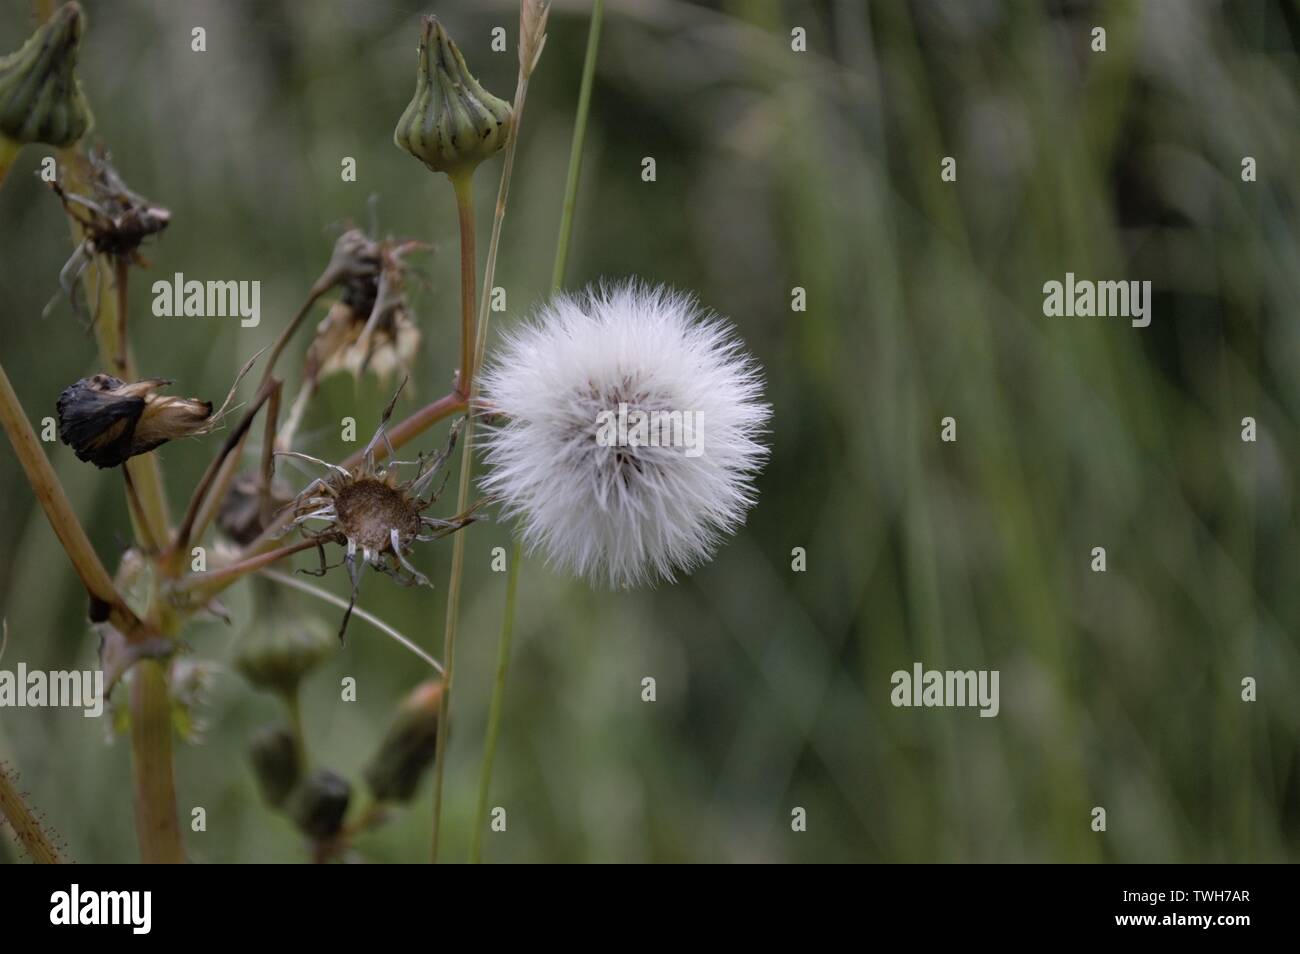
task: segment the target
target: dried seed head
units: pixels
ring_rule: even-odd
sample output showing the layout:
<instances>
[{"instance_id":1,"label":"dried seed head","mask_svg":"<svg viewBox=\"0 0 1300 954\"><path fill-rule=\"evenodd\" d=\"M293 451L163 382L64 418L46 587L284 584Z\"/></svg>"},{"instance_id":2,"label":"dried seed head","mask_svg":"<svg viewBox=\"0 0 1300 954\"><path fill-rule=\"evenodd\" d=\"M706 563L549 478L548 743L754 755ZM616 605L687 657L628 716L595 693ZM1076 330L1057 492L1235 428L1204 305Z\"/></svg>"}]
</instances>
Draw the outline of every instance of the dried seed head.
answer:
<instances>
[{"instance_id":1,"label":"dried seed head","mask_svg":"<svg viewBox=\"0 0 1300 954\"><path fill-rule=\"evenodd\" d=\"M249 756L259 788L264 799L271 807L281 807L298 782L302 768L299 761L297 744L292 732L284 726L263 726L252 738L249 749Z\"/></svg>"},{"instance_id":2,"label":"dried seed head","mask_svg":"<svg viewBox=\"0 0 1300 954\"><path fill-rule=\"evenodd\" d=\"M434 480L450 457L460 425L452 425L446 448L431 458L420 455L417 461L379 461L378 449L386 444L390 454L394 453L385 430L401 388L381 416L381 423L365 449L360 463L350 470L294 451L279 453L305 460L328 470L328 475L311 481L294 500L293 519L289 526L322 543L339 543L345 547L344 564L352 584L352 595L338 634L342 640L356 600L363 571L368 565L407 585L431 585L409 560L414 543L440 539L472 523L479 505L446 520L424 513L440 494L441 486L434 487ZM398 467L413 465L417 471L409 480L397 481Z\"/></svg>"},{"instance_id":3,"label":"dried seed head","mask_svg":"<svg viewBox=\"0 0 1300 954\"><path fill-rule=\"evenodd\" d=\"M148 379L128 384L113 376L101 373L79 381L64 390L57 401L60 440L74 449L78 458L102 468L116 467L134 456L148 452L168 441L205 432L211 428L213 406L211 402L157 394L161 388L173 383L164 379Z\"/></svg>"},{"instance_id":4,"label":"dried seed head","mask_svg":"<svg viewBox=\"0 0 1300 954\"><path fill-rule=\"evenodd\" d=\"M348 781L329 769L320 769L303 781L293 794L291 812L292 818L299 829L312 838L321 839L331 838L340 832L350 799L351 787Z\"/></svg>"},{"instance_id":5,"label":"dried seed head","mask_svg":"<svg viewBox=\"0 0 1300 954\"><path fill-rule=\"evenodd\" d=\"M546 28L550 10L550 0L522 0L520 7L520 26L519 59L521 73L526 78L530 77L540 57L546 41Z\"/></svg>"},{"instance_id":6,"label":"dried seed head","mask_svg":"<svg viewBox=\"0 0 1300 954\"><path fill-rule=\"evenodd\" d=\"M70 2L59 8L18 51L0 59L0 135L18 143L43 143L56 147L69 146L82 137L91 124L91 113L75 73L78 50L86 20L78 3Z\"/></svg>"},{"instance_id":7,"label":"dried seed head","mask_svg":"<svg viewBox=\"0 0 1300 954\"><path fill-rule=\"evenodd\" d=\"M381 553L390 549L392 531L396 529L400 543L405 544L420 533L421 525L417 504L402 490L389 485L386 481L371 477L364 477L341 487L335 502L339 529L359 547Z\"/></svg>"},{"instance_id":8,"label":"dried seed head","mask_svg":"<svg viewBox=\"0 0 1300 954\"><path fill-rule=\"evenodd\" d=\"M368 785L377 801L406 802L412 797L423 773L431 764L435 756L439 715L443 688L441 680L431 680L420 684L399 703L396 716L364 773Z\"/></svg>"},{"instance_id":9,"label":"dried seed head","mask_svg":"<svg viewBox=\"0 0 1300 954\"><path fill-rule=\"evenodd\" d=\"M457 175L469 173L482 161L497 153L508 141L512 123L512 105L488 93L471 74L461 53L435 16L424 16L418 53L416 93L396 125L394 142L434 171Z\"/></svg>"},{"instance_id":10,"label":"dried seed head","mask_svg":"<svg viewBox=\"0 0 1300 954\"><path fill-rule=\"evenodd\" d=\"M286 695L293 693L304 676L312 670L334 651L335 643L328 628L312 615L292 613L269 581L258 579L254 591L254 621L245 634L236 652L235 663L240 672L257 688Z\"/></svg>"}]
</instances>

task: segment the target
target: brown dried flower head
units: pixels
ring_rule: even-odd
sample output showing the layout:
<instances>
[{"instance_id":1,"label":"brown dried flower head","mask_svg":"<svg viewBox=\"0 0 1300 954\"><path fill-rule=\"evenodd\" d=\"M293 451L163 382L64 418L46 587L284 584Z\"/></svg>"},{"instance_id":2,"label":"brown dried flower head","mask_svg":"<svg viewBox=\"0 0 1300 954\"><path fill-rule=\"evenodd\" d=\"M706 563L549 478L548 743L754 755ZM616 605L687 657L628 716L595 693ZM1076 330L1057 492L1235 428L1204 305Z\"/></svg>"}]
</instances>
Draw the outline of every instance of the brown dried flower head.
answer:
<instances>
[{"instance_id":1,"label":"brown dried flower head","mask_svg":"<svg viewBox=\"0 0 1300 954\"><path fill-rule=\"evenodd\" d=\"M282 451L277 454L311 462L329 471L326 477L314 479L294 500L290 528L322 543L337 542L345 548L344 562L352 584L351 598L338 633L342 639L356 601L362 571L368 565L406 585L432 585L412 564L407 556L415 543L435 540L460 530L474 520L476 506L448 520L424 513L438 498L447 475L437 489L431 491L432 483L452 452L461 422L452 426L447 446L430 460L421 455L414 461L398 461L385 431L397 399L396 393L383 413L379 427L362 454L362 462L351 470L295 451ZM399 481L398 469L409 466L417 468L413 478ZM389 457L381 463L376 452L383 445ZM326 571L322 549L322 573Z\"/></svg>"},{"instance_id":2,"label":"brown dried flower head","mask_svg":"<svg viewBox=\"0 0 1300 954\"><path fill-rule=\"evenodd\" d=\"M420 333L411 315L406 296L407 254L428 247L418 241L388 241L372 244L378 263L373 273L356 272L343 283L344 293L320 324L307 356L307 374L320 378L339 371L350 371L355 378L372 369L382 383L398 371L406 372L418 352Z\"/></svg>"}]
</instances>

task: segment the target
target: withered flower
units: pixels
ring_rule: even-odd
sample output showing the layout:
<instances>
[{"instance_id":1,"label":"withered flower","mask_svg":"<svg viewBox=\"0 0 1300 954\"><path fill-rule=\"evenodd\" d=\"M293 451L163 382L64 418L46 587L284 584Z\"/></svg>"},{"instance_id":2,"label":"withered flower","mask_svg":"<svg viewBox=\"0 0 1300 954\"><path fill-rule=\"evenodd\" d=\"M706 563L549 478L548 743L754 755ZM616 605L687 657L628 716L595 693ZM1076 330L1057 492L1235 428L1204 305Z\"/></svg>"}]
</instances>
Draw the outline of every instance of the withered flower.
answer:
<instances>
[{"instance_id":1,"label":"withered flower","mask_svg":"<svg viewBox=\"0 0 1300 954\"><path fill-rule=\"evenodd\" d=\"M144 264L138 257L138 249L145 239L162 231L170 222L171 214L169 210L145 198L129 188L112 163L109 153L100 145L86 156L85 177L88 181L88 196L69 192L62 177L49 184L69 212L84 227L90 250L100 254L128 259L138 264Z\"/></svg>"},{"instance_id":2,"label":"withered flower","mask_svg":"<svg viewBox=\"0 0 1300 954\"><path fill-rule=\"evenodd\" d=\"M418 351L420 332L411 317L406 298L406 255L415 250L428 247L414 241L374 243L380 265L373 274L358 274L344 283L344 294L319 325L306 359L306 374L317 380L337 371L346 370L357 376L372 368L382 383L398 370L405 371Z\"/></svg>"},{"instance_id":3,"label":"withered flower","mask_svg":"<svg viewBox=\"0 0 1300 954\"><path fill-rule=\"evenodd\" d=\"M173 382L163 379L147 379L129 384L111 375L102 373L80 380L62 391L57 403L60 440L73 449L79 459L103 468L118 467L131 457L148 452L176 438L205 433L213 427L213 406L211 402L158 394L159 390Z\"/></svg>"},{"instance_id":4,"label":"withered flower","mask_svg":"<svg viewBox=\"0 0 1300 954\"><path fill-rule=\"evenodd\" d=\"M111 163L107 152L99 146L86 156L76 155L68 161L81 165L76 180L86 184L82 187L87 194L71 191L63 177L49 185L63 204L65 211L80 227L84 236L60 272L59 284L71 303L75 313L92 325L96 315L87 315L79 300L80 278L96 255L103 256L120 268L133 264L143 267L149 264L139 255L139 249L146 239L161 232L171 221L170 211L143 197L129 188Z\"/></svg>"},{"instance_id":5,"label":"withered flower","mask_svg":"<svg viewBox=\"0 0 1300 954\"><path fill-rule=\"evenodd\" d=\"M388 440L385 428L398 398L396 393L383 413L380 424L356 467L351 470L295 451L281 451L277 454L306 460L330 471L327 477L315 479L299 493L293 504L294 517L288 527L322 543L336 542L345 547L344 562L352 585L351 596L338 633L342 640L357 597L362 572L368 564L405 585L432 585L411 563L407 555L414 543L435 540L455 532L472 522L478 505L447 520L424 514L438 497L441 487L424 496L452 452L460 424L452 425L447 446L429 461L421 454L416 461L398 461ZM403 466L416 466L413 478L399 482L396 471ZM383 444L390 455L382 464L377 460L376 449ZM307 527L314 521L325 525L318 528Z\"/></svg>"}]
</instances>

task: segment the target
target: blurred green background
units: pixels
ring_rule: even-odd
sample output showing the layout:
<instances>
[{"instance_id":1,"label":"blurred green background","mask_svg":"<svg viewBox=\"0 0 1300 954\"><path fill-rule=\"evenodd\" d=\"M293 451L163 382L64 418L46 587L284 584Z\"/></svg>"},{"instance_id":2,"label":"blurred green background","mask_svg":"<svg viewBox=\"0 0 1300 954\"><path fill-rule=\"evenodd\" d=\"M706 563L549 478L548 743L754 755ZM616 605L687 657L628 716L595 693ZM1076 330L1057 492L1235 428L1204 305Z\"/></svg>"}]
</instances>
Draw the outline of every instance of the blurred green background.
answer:
<instances>
[{"instance_id":1,"label":"blurred green background","mask_svg":"<svg viewBox=\"0 0 1300 954\"><path fill-rule=\"evenodd\" d=\"M673 586L611 594L526 563L492 803L508 809L508 831L486 837L488 861L1276 861L1300 859L1300 524L1300 283L1300 13L1293 2L688 2L625 0L608 8L566 285L632 274L690 289L733 322L767 372L772 452L749 523L706 568ZM221 399L234 373L296 310L346 219L366 225L373 194L379 231L435 243L411 300L425 338L400 413L445 391L456 360L457 250L452 190L391 144L392 127L412 94L419 14L438 13L486 87L508 99L514 88L517 8L509 2L89 2L80 72L103 140L128 183L175 215L135 280L130 324L142 375L176 379L175 393ZM176 773L183 828L194 805L207 809L207 833L185 833L194 861L300 861L308 855L293 826L261 805L244 752L251 731L282 713L228 666L250 612L249 589L227 594L234 624L200 623L185 633L195 658L215 663L202 744L177 746ZM61 388L100 367L65 301L41 319L71 245L58 202L34 175L45 149L28 147L0 192L0 356L32 418L48 415ZM135 860L128 743L72 709L0 710L0 749L76 861ZM586 3L557 1L524 121L497 277L509 304L497 327L518 319L547 291L586 33ZM3 667L90 668L96 659L81 592L6 443L0 457L0 606L11 630ZM428 673L414 657L355 619L346 646L304 684L305 719L313 756L355 780L401 696ZM494 521L471 528L446 790L445 859L466 857L506 577L488 570L493 546L508 546L510 526ZM180 271L188 277L261 280L263 323L153 317L146 284ZM1002 713L891 707L890 674L919 660L931 669L999 669ZM1154 322L1042 317L1042 285L1071 271L1084 278L1152 280ZM417 551L436 590L404 589L368 573L360 604L439 653L451 544ZM106 562L131 538L119 477L46 447ZM305 425L309 453L346 457L335 421L351 413L368 437L392 385L332 377ZM429 853L429 779L410 808L356 846L368 861L423 861ZM174 511L179 510L221 436L161 448ZM15 49L32 27L26 0L0 0L0 52ZM482 249L501 164L495 160L476 176ZM337 624L338 611L294 594L294 610ZM292 394L307 332L283 364ZM342 677L358 679L357 703L338 701ZM957 418L958 442L939 442L942 417ZM941 157L957 158L958 182L940 182ZM358 182L340 181L341 157L357 158ZM1108 832L1090 831L1092 806L1107 808ZM1092 547L1107 548L1108 572L1090 572ZM490 50L492 27L507 28L509 52ZM207 53L190 52L192 27L207 29ZM658 702L641 702L642 677L657 678ZM1258 182L1241 182L1242 157L1258 160ZM1258 420L1258 442L1240 440L1242 417ZM807 572L791 572L791 548L807 548ZM1258 702L1240 700L1244 676L1258 679ZM807 289L807 312L790 310L792 287ZM1088 48L1096 25L1107 28L1107 52ZM790 830L793 807L807 809L807 832ZM657 182L641 181L644 156L657 159ZM807 52L791 51L793 28L807 30ZM445 424L415 446L441 447ZM347 592L341 570L323 584Z\"/></svg>"}]
</instances>

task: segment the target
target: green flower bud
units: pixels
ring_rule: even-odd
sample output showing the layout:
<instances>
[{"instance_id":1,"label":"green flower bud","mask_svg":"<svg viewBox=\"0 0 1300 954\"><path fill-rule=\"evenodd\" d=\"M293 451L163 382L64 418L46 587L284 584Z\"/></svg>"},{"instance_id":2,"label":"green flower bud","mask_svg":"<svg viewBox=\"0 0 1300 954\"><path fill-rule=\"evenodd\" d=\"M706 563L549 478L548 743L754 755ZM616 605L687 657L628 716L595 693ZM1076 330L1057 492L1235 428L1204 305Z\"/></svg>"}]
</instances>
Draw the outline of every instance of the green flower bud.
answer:
<instances>
[{"instance_id":1,"label":"green flower bud","mask_svg":"<svg viewBox=\"0 0 1300 954\"><path fill-rule=\"evenodd\" d=\"M250 742L249 755L261 794L268 805L277 808L282 806L298 782L302 768L294 735L287 727L271 725L258 730Z\"/></svg>"},{"instance_id":2,"label":"green flower bud","mask_svg":"<svg viewBox=\"0 0 1300 954\"><path fill-rule=\"evenodd\" d=\"M310 837L318 839L332 838L341 831L351 795L351 786L345 779L328 769L320 769L307 778L294 793L291 808L291 817L299 829Z\"/></svg>"},{"instance_id":3,"label":"green flower bud","mask_svg":"<svg viewBox=\"0 0 1300 954\"><path fill-rule=\"evenodd\" d=\"M294 692L303 677L335 650L337 643L328 627L312 615L292 613L270 581L257 577L254 582L254 621L242 639L236 653L235 663L240 672L257 688L286 695Z\"/></svg>"},{"instance_id":4,"label":"green flower bud","mask_svg":"<svg viewBox=\"0 0 1300 954\"><path fill-rule=\"evenodd\" d=\"M367 782L377 801L406 802L412 797L423 773L433 762L436 750L438 722L443 688L439 680L432 680L419 684L399 705L397 715L364 773Z\"/></svg>"},{"instance_id":5,"label":"green flower bud","mask_svg":"<svg viewBox=\"0 0 1300 954\"><path fill-rule=\"evenodd\" d=\"M471 172L476 165L502 149L511 134L512 105L487 92L470 73L459 50L435 17L424 16L418 54L417 83L414 96L397 124L394 135L395 143L434 171L454 176Z\"/></svg>"},{"instance_id":6,"label":"green flower bud","mask_svg":"<svg viewBox=\"0 0 1300 954\"><path fill-rule=\"evenodd\" d=\"M43 143L56 147L69 146L82 137L91 124L91 113L74 71L85 20L79 4L71 2L61 7L18 51L0 60L0 134L18 143Z\"/></svg>"}]
</instances>

